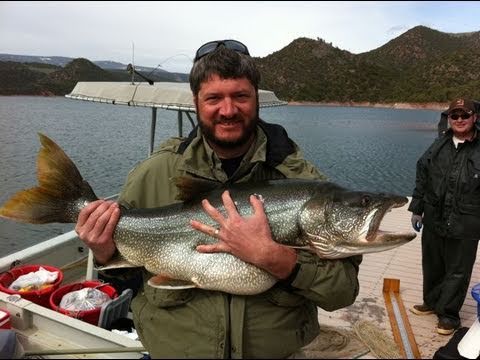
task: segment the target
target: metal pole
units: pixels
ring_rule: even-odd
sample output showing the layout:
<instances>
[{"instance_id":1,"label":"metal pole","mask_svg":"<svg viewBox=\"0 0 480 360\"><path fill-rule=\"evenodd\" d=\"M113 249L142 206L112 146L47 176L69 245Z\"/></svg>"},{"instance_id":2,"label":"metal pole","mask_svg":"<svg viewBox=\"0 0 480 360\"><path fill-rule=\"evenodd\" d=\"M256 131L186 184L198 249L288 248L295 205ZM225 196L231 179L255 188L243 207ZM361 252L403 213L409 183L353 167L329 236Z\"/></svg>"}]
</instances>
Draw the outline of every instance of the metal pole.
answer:
<instances>
[{"instance_id":1,"label":"metal pole","mask_svg":"<svg viewBox=\"0 0 480 360\"><path fill-rule=\"evenodd\" d=\"M94 274L93 253L91 249L89 249L87 264L87 268L86 279L87 280L89 281L94 280Z\"/></svg>"},{"instance_id":2,"label":"metal pole","mask_svg":"<svg viewBox=\"0 0 480 360\"><path fill-rule=\"evenodd\" d=\"M153 107L152 108L152 117L151 122L150 137L149 152L148 156L150 156L153 152L154 144L155 132L157 116L157 108Z\"/></svg>"},{"instance_id":3,"label":"metal pole","mask_svg":"<svg viewBox=\"0 0 480 360\"><path fill-rule=\"evenodd\" d=\"M134 69L135 69L134 64L134 42L132 42L132 78L131 82L133 86L134 82L134 78L135 74Z\"/></svg>"},{"instance_id":4,"label":"metal pole","mask_svg":"<svg viewBox=\"0 0 480 360\"><path fill-rule=\"evenodd\" d=\"M178 113L177 120L178 118L178 136L181 137L182 137L183 129L183 112L179 110Z\"/></svg>"},{"instance_id":5,"label":"metal pole","mask_svg":"<svg viewBox=\"0 0 480 360\"><path fill-rule=\"evenodd\" d=\"M194 121L191 116L191 113L187 112L184 113L188 116L187 117L189 120L192 126L192 129L195 128L195 124Z\"/></svg>"}]
</instances>

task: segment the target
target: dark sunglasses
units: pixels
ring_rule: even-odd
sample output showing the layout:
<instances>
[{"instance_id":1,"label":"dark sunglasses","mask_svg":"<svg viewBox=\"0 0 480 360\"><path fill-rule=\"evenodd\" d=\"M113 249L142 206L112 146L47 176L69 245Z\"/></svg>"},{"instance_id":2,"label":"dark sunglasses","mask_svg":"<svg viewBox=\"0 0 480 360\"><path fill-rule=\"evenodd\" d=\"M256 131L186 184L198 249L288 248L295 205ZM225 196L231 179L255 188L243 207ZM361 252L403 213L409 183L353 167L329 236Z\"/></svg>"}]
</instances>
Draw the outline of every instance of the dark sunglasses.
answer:
<instances>
[{"instance_id":1,"label":"dark sunglasses","mask_svg":"<svg viewBox=\"0 0 480 360\"><path fill-rule=\"evenodd\" d=\"M234 40L217 40L215 41L207 42L198 49L195 56L194 61L195 62L215 50L221 45L225 46L228 49L236 51L246 55L250 55L247 47L242 43L238 41Z\"/></svg>"},{"instance_id":2,"label":"dark sunglasses","mask_svg":"<svg viewBox=\"0 0 480 360\"><path fill-rule=\"evenodd\" d=\"M472 115L470 114L465 113L461 114L453 114L448 116L453 120L458 120L460 118L464 120L465 120L469 119Z\"/></svg>"}]
</instances>

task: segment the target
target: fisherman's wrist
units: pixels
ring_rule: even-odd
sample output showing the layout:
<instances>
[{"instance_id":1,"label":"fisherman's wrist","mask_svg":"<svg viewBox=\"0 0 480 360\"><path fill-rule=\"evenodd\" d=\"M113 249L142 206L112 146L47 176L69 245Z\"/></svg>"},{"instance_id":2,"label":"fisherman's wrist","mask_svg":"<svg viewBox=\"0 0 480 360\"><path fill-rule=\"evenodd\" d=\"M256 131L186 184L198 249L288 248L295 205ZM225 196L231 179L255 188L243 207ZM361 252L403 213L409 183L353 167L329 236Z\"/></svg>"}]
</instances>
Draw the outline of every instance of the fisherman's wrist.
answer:
<instances>
[{"instance_id":1,"label":"fisherman's wrist","mask_svg":"<svg viewBox=\"0 0 480 360\"><path fill-rule=\"evenodd\" d=\"M295 262L294 262L292 267L290 273L284 278L279 279L278 284L278 285L286 290L291 291L295 290L295 289L292 285L292 284L296 278L300 270L301 264L298 260L299 259L298 252L292 249L288 249L289 251L293 251L293 253L295 257Z\"/></svg>"},{"instance_id":2,"label":"fisherman's wrist","mask_svg":"<svg viewBox=\"0 0 480 360\"><path fill-rule=\"evenodd\" d=\"M281 287L287 290L295 290L295 289L292 285L293 281L296 279L297 275L300 270L301 264L297 262L296 262L290 274L287 278L284 279L280 279L278 282L280 287Z\"/></svg>"},{"instance_id":3,"label":"fisherman's wrist","mask_svg":"<svg viewBox=\"0 0 480 360\"><path fill-rule=\"evenodd\" d=\"M283 288L283 283L284 281L291 282L286 285L286 290L306 290L310 288L315 279L317 275L319 263L320 260L317 255L310 252L311 251L297 250L297 258L295 266L291 273L289 277L280 283Z\"/></svg>"}]
</instances>

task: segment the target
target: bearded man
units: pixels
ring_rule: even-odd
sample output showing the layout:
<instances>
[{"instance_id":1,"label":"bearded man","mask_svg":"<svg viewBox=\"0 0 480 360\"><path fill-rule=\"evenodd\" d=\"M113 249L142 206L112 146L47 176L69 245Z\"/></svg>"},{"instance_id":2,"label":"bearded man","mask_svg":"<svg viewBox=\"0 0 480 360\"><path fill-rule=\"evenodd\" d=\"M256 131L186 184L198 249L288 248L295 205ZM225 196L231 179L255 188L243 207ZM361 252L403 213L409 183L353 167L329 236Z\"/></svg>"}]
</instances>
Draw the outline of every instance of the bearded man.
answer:
<instances>
[{"instance_id":1,"label":"bearded man","mask_svg":"<svg viewBox=\"0 0 480 360\"><path fill-rule=\"evenodd\" d=\"M227 252L270 273L280 280L272 288L258 295L243 296L200 289L182 289L170 290L152 287L145 283L132 303L133 319L140 338L152 358L281 358L290 356L313 340L319 333L317 306L330 311L352 304L358 294L359 286L357 277L361 256L335 260L323 260L308 251L291 249L274 241L261 200L252 195L250 200L254 211L252 215L243 217L236 213L230 218L222 218L222 225L215 227L192 220L191 227L218 239L215 244L197 246L199 252ZM198 125L187 138L172 138L161 144L157 151L130 172L118 202L126 207L149 208L175 203L178 190L172 179L181 176L227 184L291 178L304 179L323 179L313 165L304 159L298 147L288 136L283 127L259 120L258 86L260 75L245 45L235 40L210 41L198 49L190 75L190 84L196 108ZM92 250L97 263L104 264L116 253L112 235L119 218L119 203L101 200L88 205L80 214L76 229L79 236ZM221 214L205 200L203 204L206 213L217 215ZM229 193L225 192L222 197L224 203L235 209ZM152 275L144 271L143 276L146 282Z\"/></svg>"}]
</instances>

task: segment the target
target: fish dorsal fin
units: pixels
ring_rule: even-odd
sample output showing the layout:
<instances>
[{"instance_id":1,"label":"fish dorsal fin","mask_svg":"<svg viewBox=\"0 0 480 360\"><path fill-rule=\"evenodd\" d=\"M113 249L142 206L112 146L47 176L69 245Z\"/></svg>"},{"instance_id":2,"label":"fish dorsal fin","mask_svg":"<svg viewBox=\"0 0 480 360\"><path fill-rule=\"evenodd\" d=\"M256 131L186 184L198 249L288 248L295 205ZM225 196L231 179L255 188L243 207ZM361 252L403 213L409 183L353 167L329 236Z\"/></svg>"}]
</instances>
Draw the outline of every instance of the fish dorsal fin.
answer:
<instances>
[{"instance_id":1,"label":"fish dorsal fin","mask_svg":"<svg viewBox=\"0 0 480 360\"><path fill-rule=\"evenodd\" d=\"M155 275L147 281L148 285L154 288L172 290L178 290L194 288L198 287L194 283L186 281L175 279L170 278L162 275Z\"/></svg>"},{"instance_id":2,"label":"fish dorsal fin","mask_svg":"<svg viewBox=\"0 0 480 360\"><path fill-rule=\"evenodd\" d=\"M178 194L175 198L184 202L188 202L204 197L204 195L214 190L223 188L224 186L222 183L215 181L184 176L181 176L172 178L172 180L178 188Z\"/></svg>"}]
</instances>

